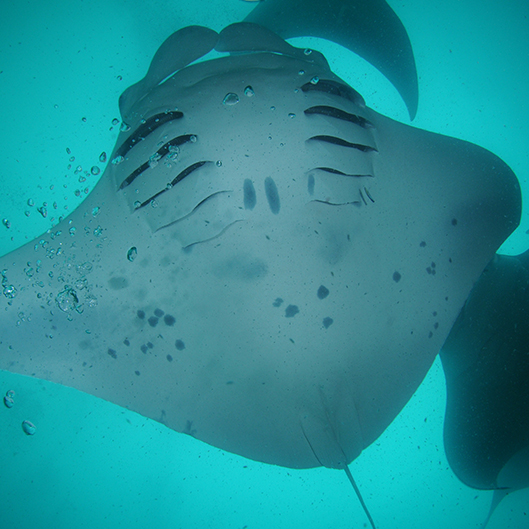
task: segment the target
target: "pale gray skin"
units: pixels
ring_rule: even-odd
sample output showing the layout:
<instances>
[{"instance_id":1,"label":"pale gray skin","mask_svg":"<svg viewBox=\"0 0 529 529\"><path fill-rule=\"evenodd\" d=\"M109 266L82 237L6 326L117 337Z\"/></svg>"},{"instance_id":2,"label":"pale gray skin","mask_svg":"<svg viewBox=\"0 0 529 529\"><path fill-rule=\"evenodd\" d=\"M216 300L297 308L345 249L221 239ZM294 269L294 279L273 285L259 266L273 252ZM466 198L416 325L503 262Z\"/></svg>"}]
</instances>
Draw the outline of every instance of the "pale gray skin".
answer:
<instances>
[{"instance_id":1,"label":"pale gray skin","mask_svg":"<svg viewBox=\"0 0 529 529\"><path fill-rule=\"evenodd\" d=\"M318 90L300 90L312 77L341 83L317 52L308 55L285 44L275 52L248 53L186 67L158 87L173 63L185 66L195 28L174 38L163 50L141 86L122 101L131 130L120 134L117 149L145 118L178 108L184 116L161 126L127 152L121 164L111 164L86 202L48 234L2 258L3 288L16 287L16 298L1 297L0 368L64 384L115 403L217 447L260 461L295 468L323 466L342 469L387 428L420 384L449 333L475 281L519 220L520 196L517 180L502 160L475 145L403 125L366 108L358 96L350 99ZM197 137L181 146L176 160L163 159L120 191L121 183L169 140L185 133ZM367 119L373 126L364 128L339 118L303 112L316 105L330 106ZM147 205L135 211L133 203L147 201L188 166L199 161L209 161L155 199L157 207ZM376 149L368 152L311 138L325 134ZM267 178L273 180L281 203L276 211ZM282 39L265 38L263 49L274 49ZM237 104L222 104L230 92L239 96ZM247 179L255 189L255 208L252 204ZM133 246L138 254L131 263L126 255ZM316 168L324 167L359 177L336 174ZM255 95L244 95L250 85Z\"/></svg>"}]
</instances>

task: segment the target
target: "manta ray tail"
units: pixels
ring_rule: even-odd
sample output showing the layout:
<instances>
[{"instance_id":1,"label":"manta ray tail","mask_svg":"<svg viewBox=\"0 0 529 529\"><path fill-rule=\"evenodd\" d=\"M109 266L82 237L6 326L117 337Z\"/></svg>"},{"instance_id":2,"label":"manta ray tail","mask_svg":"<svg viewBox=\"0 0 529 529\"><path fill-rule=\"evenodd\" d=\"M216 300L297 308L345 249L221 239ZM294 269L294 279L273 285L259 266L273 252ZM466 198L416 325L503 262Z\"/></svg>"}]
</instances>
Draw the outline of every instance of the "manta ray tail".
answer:
<instances>
[{"instance_id":1,"label":"manta ray tail","mask_svg":"<svg viewBox=\"0 0 529 529\"><path fill-rule=\"evenodd\" d=\"M358 487L347 465L344 469L347 476L354 489L359 501L360 502L369 521L373 529L376 529L373 519L365 503Z\"/></svg>"},{"instance_id":2,"label":"manta ray tail","mask_svg":"<svg viewBox=\"0 0 529 529\"><path fill-rule=\"evenodd\" d=\"M485 269L472 291L441 351L441 358L446 377L447 391L447 405L444 429L445 449L451 468L461 481L473 488L495 491L485 526L497 505L508 493L529 487L529 328L528 322L529 306L529 251L517 256L496 255Z\"/></svg>"},{"instance_id":3,"label":"manta ray tail","mask_svg":"<svg viewBox=\"0 0 529 529\"><path fill-rule=\"evenodd\" d=\"M358 54L374 66L387 77L399 92L407 107L411 120L415 117L418 104L418 85L416 67L409 37L402 23L385 0L328 0L324 3L319 0L267 0L258 4L245 20L264 26L284 38L311 36L323 38L337 43Z\"/></svg>"}]
</instances>

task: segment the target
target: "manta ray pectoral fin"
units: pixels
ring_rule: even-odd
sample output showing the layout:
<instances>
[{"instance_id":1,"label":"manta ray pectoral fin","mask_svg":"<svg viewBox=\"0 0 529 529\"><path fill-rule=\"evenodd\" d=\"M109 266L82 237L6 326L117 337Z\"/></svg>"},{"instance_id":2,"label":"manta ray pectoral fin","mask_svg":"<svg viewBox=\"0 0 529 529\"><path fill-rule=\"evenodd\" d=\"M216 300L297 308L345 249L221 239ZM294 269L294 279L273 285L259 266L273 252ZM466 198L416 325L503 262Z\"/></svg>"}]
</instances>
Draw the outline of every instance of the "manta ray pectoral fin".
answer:
<instances>
[{"instance_id":1,"label":"manta ray pectoral fin","mask_svg":"<svg viewBox=\"0 0 529 529\"><path fill-rule=\"evenodd\" d=\"M447 391L447 406L444 430L445 449L450 466L459 479L473 488L496 490L487 521L497 505L506 494L529 486L529 327L526 322L529 311L529 252L516 256L496 255L486 268L471 293L440 353L446 377Z\"/></svg>"},{"instance_id":2,"label":"manta ray pectoral fin","mask_svg":"<svg viewBox=\"0 0 529 529\"><path fill-rule=\"evenodd\" d=\"M398 90L406 104L411 120L416 116L418 101L418 85L415 61L407 32L398 17L385 0L330 0L323 2L316 0L268 0L258 4L246 18L245 22L254 22L273 31L283 38L306 36L320 37L337 43L360 55L383 73Z\"/></svg>"}]
</instances>

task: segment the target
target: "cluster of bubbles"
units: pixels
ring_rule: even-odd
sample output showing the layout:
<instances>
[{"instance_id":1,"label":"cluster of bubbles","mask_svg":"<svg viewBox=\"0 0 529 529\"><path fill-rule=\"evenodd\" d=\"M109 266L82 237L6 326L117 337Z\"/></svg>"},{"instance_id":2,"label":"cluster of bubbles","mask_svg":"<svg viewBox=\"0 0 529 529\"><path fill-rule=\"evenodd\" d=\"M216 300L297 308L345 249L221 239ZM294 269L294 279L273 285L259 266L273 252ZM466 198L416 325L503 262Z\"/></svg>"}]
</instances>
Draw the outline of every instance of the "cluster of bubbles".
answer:
<instances>
[{"instance_id":1,"label":"cluster of bubbles","mask_svg":"<svg viewBox=\"0 0 529 529\"><path fill-rule=\"evenodd\" d=\"M36 428L34 424L28 420L24 420L21 425L23 430L26 435L34 435L36 432ZM14 405L15 391L10 389L6 393L4 397L4 404L7 408L11 409Z\"/></svg>"}]
</instances>

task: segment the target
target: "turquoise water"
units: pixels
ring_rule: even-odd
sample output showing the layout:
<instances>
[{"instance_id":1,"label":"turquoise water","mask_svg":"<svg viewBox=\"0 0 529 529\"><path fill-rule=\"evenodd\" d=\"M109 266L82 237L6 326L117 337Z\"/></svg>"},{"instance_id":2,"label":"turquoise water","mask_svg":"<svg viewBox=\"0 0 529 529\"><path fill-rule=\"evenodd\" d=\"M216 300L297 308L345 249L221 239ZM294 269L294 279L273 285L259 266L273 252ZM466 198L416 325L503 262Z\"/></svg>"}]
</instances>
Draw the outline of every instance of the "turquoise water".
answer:
<instances>
[{"instance_id":1,"label":"turquoise water","mask_svg":"<svg viewBox=\"0 0 529 529\"><path fill-rule=\"evenodd\" d=\"M0 426L3 448L0 452L0 528L167 528L361 528L367 521L343 472L322 469L297 471L260 464L220 451L128 411L73 390L1 371L0 390L15 389L16 406L0 409ZM2 192L0 218L9 220L9 229L0 224L0 254L7 253L44 232L76 206L95 185L97 176L83 174L93 166L105 167L98 161L101 151L111 152L119 127L111 123L118 115L117 99L123 90L144 75L152 56L163 40L177 28L196 23L218 29L243 18L253 5L239 0L178 2L100 1L56 1L52 3L24 2L0 7L0 85L2 125L0 132L3 156L0 177ZM469 140L495 152L515 170L526 195L529 175L529 5L523 0L512 1L506 6L491 0L427 2L389 2L404 22L414 47L420 82L420 101L415 126ZM445 399L442 369L437 362L412 400L383 436L350 465L379 529L459 528L478 527L487 512L492 493L472 490L459 483L450 470L443 451L442 426ZM336 72L359 91L371 107L408 124L406 108L388 82L365 63L337 46L297 39L294 44L323 50ZM492 528L528 528L528 490L514 493L501 503L488 527ZM529 248L529 218L525 211L521 226L502 248L505 253L518 253ZM19 424L30 419L38 427L35 436L25 436ZM46 204L46 218L36 210Z\"/></svg>"}]
</instances>

